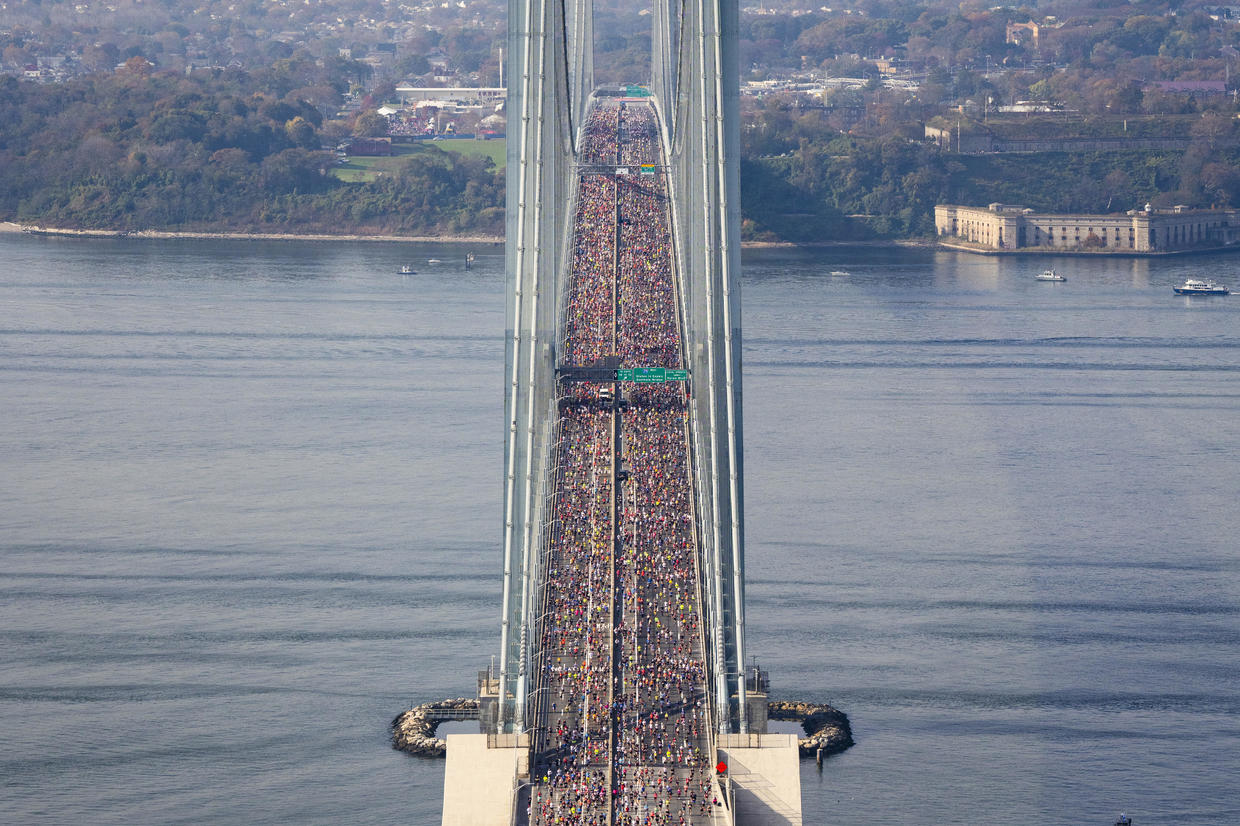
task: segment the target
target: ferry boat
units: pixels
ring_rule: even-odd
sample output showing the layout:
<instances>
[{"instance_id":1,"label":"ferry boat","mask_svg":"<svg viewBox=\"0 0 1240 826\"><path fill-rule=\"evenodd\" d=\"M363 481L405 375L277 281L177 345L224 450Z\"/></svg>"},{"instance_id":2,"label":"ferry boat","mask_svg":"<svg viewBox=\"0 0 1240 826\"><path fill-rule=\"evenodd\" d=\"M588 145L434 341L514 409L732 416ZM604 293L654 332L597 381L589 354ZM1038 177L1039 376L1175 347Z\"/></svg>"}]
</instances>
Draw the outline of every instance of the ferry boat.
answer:
<instances>
[{"instance_id":1,"label":"ferry boat","mask_svg":"<svg viewBox=\"0 0 1240 826\"><path fill-rule=\"evenodd\" d=\"M1182 285L1173 287L1174 292L1181 295L1229 295L1229 290L1226 286L1218 285L1209 281L1194 279L1188 279Z\"/></svg>"},{"instance_id":2,"label":"ferry boat","mask_svg":"<svg viewBox=\"0 0 1240 826\"><path fill-rule=\"evenodd\" d=\"M1034 279L1041 281L1064 282L1067 280L1066 276L1060 275L1053 269L1048 269L1036 275Z\"/></svg>"}]
</instances>

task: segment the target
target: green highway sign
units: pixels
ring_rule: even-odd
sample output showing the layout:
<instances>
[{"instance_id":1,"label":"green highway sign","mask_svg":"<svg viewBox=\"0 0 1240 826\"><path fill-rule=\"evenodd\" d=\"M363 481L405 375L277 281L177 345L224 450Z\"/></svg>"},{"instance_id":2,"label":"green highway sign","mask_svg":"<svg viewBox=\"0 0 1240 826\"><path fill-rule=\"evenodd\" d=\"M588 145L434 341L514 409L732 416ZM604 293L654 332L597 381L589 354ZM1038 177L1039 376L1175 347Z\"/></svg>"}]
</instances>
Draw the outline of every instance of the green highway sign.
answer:
<instances>
[{"instance_id":1,"label":"green highway sign","mask_svg":"<svg viewBox=\"0 0 1240 826\"><path fill-rule=\"evenodd\" d=\"M689 371L681 369L670 369L659 367L644 367L642 368L620 368L615 370L614 381L626 381L640 383L661 383L671 381L687 381Z\"/></svg>"},{"instance_id":2,"label":"green highway sign","mask_svg":"<svg viewBox=\"0 0 1240 826\"><path fill-rule=\"evenodd\" d=\"M665 381L665 368L657 367L649 367L645 368L634 368L634 381L641 383L661 383Z\"/></svg>"}]
</instances>

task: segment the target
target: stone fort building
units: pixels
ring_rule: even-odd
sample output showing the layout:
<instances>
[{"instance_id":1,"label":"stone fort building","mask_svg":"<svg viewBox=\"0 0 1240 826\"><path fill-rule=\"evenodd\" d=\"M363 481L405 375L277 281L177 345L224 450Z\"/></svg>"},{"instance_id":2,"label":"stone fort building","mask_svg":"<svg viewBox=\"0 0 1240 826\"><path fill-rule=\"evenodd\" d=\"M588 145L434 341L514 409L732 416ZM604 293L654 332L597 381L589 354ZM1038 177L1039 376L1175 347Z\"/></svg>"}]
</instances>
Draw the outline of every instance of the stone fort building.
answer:
<instances>
[{"instance_id":1,"label":"stone fort building","mask_svg":"<svg viewBox=\"0 0 1240 826\"><path fill-rule=\"evenodd\" d=\"M994 203L983 207L942 204L935 207L936 232L941 244L962 249L983 252L1007 252L1030 250L1124 254L1153 254L1217 248L1240 242L1240 210L1203 210L1179 206L1168 209L1152 209L1148 204L1144 209L1106 215L1038 213L1024 207Z\"/></svg>"}]
</instances>

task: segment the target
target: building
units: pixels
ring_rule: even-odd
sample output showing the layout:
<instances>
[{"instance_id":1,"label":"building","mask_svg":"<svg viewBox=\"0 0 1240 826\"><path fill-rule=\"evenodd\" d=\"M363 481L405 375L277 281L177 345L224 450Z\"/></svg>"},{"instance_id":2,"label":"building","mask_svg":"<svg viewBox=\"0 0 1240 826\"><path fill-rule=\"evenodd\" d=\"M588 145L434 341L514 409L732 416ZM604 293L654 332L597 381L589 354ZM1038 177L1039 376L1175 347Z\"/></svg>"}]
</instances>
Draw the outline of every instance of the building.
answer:
<instances>
[{"instance_id":1,"label":"building","mask_svg":"<svg viewBox=\"0 0 1240 826\"><path fill-rule=\"evenodd\" d=\"M1030 45L1036 50L1039 44L1040 29L1038 24L1031 22L1007 23L1004 40L1007 44L1024 45Z\"/></svg>"},{"instance_id":2,"label":"building","mask_svg":"<svg viewBox=\"0 0 1240 826\"><path fill-rule=\"evenodd\" d=\"M949 124L939 126L928 124L924 126L924 135L927 141L935 144L943 150L963 154L1037 153L1052 152L1090 152L1143 150L1148 151L1184 151L1190 147L1190 138L1102 137L1069 136L1065 137L998 137L986 131L980 131L972 124L969 131L962 131L958 123L956 128ZM1026 102L1024 111L1038 111L1038 105ZM1004 111L1021 111L1021 106L1001 107ZM1041 110L1043 111L1066 112L1062 108Z\"/></svg>"},{"instance_id":3,"label":"building","mask_svg":"<svg viewBox=\"0 0 1240 826\"><path fill-rule=\"evenodd\" d=\"M371 138L354 138L349 141L347 151L349 155L358 156L392 156L392 143L390 138L373 137Z\"/></svg>"},{"instance_id":4,"label":"building","mask_svg":"<svg viewBox=\"0 0 1240 826\"><path fill-rule=\"evenodd\" d=\"M1222 247L1240 242L1240 210L1196 210L1180 206L1165 210L1146 209L1106 215L1038 213L1024 207L994 203L984 207L939 204L935 208L936 233L942 244L982 252L1011 252L1023 250L1134 254L1167 253Z\"/></svg>"},{"instance_id":5,"label":"building","mask_svg":"<svg viewBox=\"0 0 1240 826\"><path fill-rule=\"evenodd\" d=\"M403 103L416 103L426 101L495 104L503 103L506 96L506 89L501 87L416 87L408 84L399 84L395 90L396 95Z\"/></svg>"}]
</instances>

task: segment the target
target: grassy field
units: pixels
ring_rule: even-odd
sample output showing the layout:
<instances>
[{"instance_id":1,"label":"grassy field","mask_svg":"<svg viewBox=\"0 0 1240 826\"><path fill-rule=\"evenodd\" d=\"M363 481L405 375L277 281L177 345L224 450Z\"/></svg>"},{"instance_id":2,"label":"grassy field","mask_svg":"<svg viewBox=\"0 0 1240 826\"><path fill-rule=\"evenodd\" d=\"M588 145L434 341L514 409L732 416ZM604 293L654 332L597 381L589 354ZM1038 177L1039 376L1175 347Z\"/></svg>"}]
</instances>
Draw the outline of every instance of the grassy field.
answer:
<instances>
[{"instance_id":1,"label":"grassy field","mask_svg":"<svg viewBox=\"0 0 1240 826\"><path fill-rule=\"evenodd\" d=\"M407 158L420 152L428 151L434 147L466 155L486 156L491 158L501 170L505 165L505 141L498 139L485 140L465 139L445 139L407 144L393 144L393 155L386 157L370 157L350 156L346 163L335 168L332 173L341 181L366 183L374 180L383 174L397 170Z\"/></svg>"},{"instance_id":2,"label":"grassy field","mask_svg":"<svg viewBox=\"0 0 1240 826\"><path fill-rule=\"evenodd\" d=\"M466 155L478 155L491 157L497 168L502 169L506 166L506 145L504 140L500 139L481 140L469 139L447 139L439 141L434 141L432 145L438 146L444 149Z\"/></svg>"}]
</instances>

